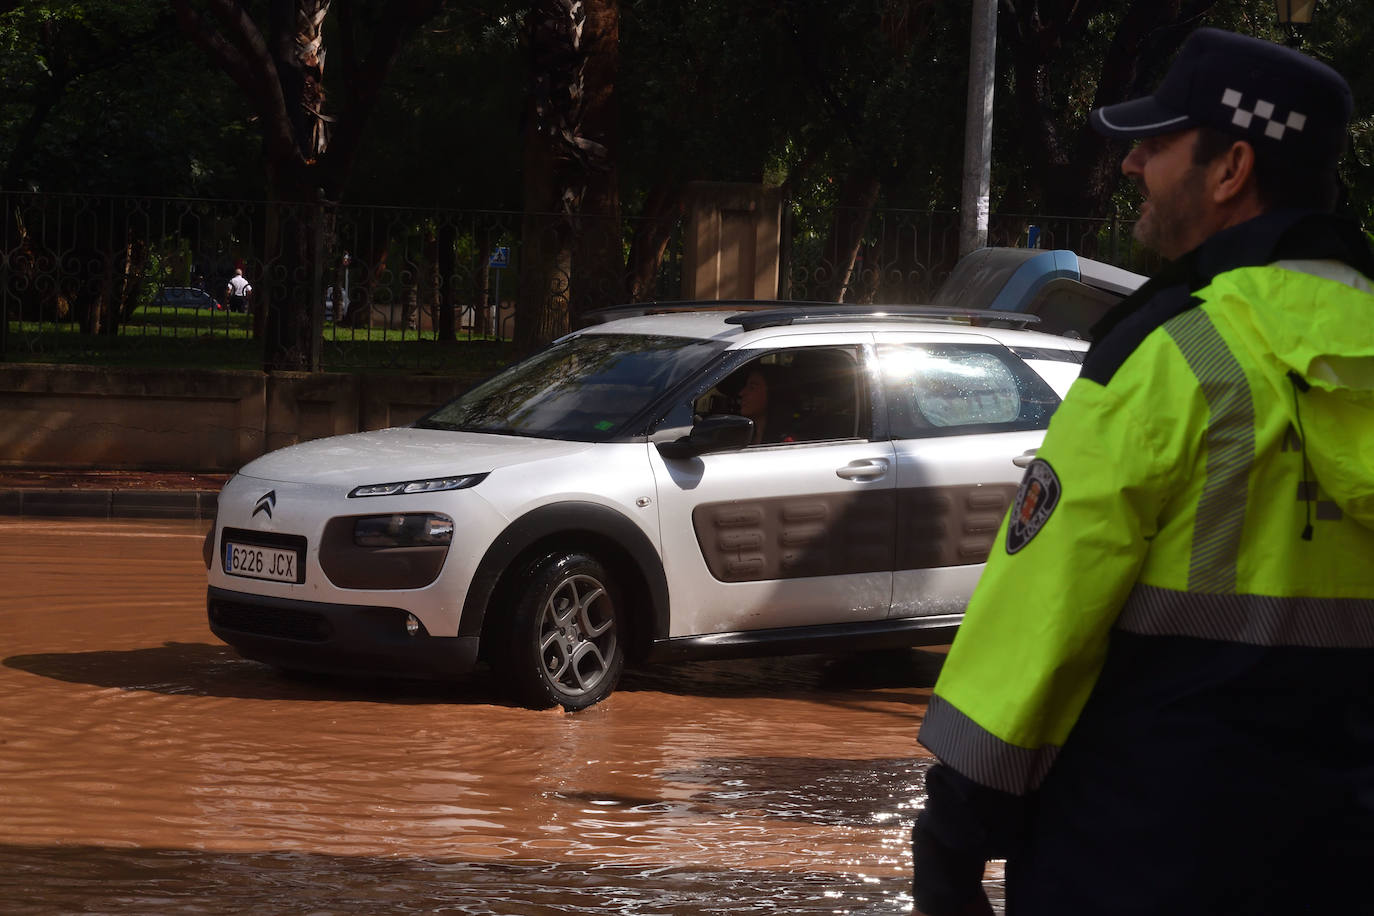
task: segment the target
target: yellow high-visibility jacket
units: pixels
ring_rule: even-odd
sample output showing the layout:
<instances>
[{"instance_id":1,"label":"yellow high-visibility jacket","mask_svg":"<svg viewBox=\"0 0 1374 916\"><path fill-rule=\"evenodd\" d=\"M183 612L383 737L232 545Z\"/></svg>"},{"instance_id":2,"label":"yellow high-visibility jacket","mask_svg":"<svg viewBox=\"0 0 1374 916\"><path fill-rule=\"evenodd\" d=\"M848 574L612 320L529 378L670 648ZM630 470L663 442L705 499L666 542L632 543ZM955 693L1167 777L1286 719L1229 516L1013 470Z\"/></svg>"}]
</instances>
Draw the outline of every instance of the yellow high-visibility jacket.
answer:
<instances>
[{"instance_id":1,"label":"yellow high-visibility jacket","mask_svg":"<svg viewBox=\"0 0 1374 916\"><path fill-rule=\"evenodd\" d=\"M1374 755L1374 726L1374 291L1374 258L1360 233L1330 217L1286 211L1266 215L1216 236L1109 316L1026 475L936 685L919 738L969 793L981 788L1030 800L1029 826L1015 829L1026 845L1008 868L1098 868L1100 887L1159 888L1155 912L1207 912L1205 880L1171 879L1210 844L1227 845L1236 831L1264 832L1264 821L1250 822L1247 804L1262 813L1284 778L1321 787L1312 817L1343 818L1374 838ZM957 820L975 815L932 790L926 826L954 847L985 832L958 828ZM1115 901L1104 912L1135 912ZM1140 840L1118 839L1138 828Z\"/></svg>"}]
</instances>

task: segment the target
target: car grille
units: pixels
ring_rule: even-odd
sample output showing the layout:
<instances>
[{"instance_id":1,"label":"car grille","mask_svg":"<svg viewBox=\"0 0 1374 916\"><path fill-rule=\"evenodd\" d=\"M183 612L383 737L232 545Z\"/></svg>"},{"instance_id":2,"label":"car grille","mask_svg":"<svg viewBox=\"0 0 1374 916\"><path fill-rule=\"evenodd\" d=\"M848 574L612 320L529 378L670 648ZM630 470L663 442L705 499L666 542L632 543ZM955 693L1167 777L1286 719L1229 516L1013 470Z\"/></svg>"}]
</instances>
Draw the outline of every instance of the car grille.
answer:
<instances>
[{"instance_id":1,"label":"car grille","mask_svg":"<svg viewBox=\"0 0 1374 916\"><path fill-rule=\"evenodd\" d=\"M212 623L225 629L258 635L312 642L322 642L328 640L332 634L332 628L325 616L312 612L218 601L211 604L208 614Z\"/></svg>"}]
</instances>

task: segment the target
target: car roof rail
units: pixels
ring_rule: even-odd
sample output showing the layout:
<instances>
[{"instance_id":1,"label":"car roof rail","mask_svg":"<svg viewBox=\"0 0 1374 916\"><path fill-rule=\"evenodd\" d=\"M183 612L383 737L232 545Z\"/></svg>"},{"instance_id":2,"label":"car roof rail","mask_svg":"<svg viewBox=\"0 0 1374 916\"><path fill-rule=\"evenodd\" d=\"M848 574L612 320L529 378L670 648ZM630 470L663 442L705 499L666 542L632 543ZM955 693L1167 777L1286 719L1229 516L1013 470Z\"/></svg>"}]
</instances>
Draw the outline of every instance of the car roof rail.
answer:
<instances>
[{"instance_id":1,"label":"car roof rail","mask_svg":"<svg viewBox=\"0 0 1374 916\"><path fill-rule=\"evenodd\" d=\"M806 305L781 307L730 316L724 320L729 324L739 324L745 331L801 323L846 320L895 320L919 318L979 323L1002 322L1015 326L1024 326L1041 322L1037 315L999 310L913 305L870 306L840 305L832 303L819 306Z\"/></svg>"},{"instance_id":2,"label":"car roof rail","mask_svg":"<svg viewBox=\"0 0 1374 916\"><path fill-rule=\"evenodd\" d=\"M658 300L628 303L600 308L583 313L580 319L589 324L603 323L617 319L657 314L712 311L748 311L771 310L797 305L831 306L835 303L782 300L722 299L718 300Z\"/></svg>"},{"instance_id":3,"label":"car roof rail","mask_svg":"<svg viewBox=\"0 0 1374 916\"><path fill-rule=\"evenodd\" d=\"M801 322L855 319L875 320L920 318L987 323L994 321L1020 326L1038 323L1041 319L1033 314L999 310L926 305L846 305L827 301L789 300L724 299L720 300L682 300L637 302L605 307L584 313L580 319L586 324L603 323L622 318L683 312L726 311L740 313L725 318L726 323L740 325L744 331Z\"/></svg>"}]
</instances>

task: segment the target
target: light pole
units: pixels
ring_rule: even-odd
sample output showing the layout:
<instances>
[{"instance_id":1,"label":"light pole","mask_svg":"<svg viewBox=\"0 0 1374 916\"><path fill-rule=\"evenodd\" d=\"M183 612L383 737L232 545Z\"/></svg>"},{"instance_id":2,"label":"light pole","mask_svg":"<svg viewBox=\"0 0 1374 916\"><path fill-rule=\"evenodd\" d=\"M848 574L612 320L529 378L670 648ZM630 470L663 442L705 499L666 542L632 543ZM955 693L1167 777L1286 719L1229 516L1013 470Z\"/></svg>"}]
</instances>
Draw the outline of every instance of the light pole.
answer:
<instances>
[{"instance_id":1,"label":"light pole","mask_svg":"<svg viewBox=\"0 0 1374 916\"><path fill-rule=\"evenodd\" d=\"M349 252L345 251L342 256L341 260L343 269L342 286L342 292L337 310L339 320L342 320L349 306L349 267L351 263L351 256Z\"/></svg>"},{"instance_id":2,"label":"light pole","mask_svg":"<svg viewBox=\"0 0 1374 916\"><path fill-rule=\"evenodd\" d=\"M959 253L961 257L987 245L990 199L990 166L994 86L997 0L973 0L972 6L969 74L965 130L965 142L961 200L961 221Z\"/></svg>"},{"instance_id":3,"label":"light pole","mask_svg":"<svg viewBox=\"0 0 1374 916\"><path fill-rule=\"evenodd\" d=\"M1296 49L1302 45L1302 28L1312 21L1316 0L1275 0L1277 19L1280 25L1284 27L1287 33L1286 45Z\"/></svg>"}]
</instances>

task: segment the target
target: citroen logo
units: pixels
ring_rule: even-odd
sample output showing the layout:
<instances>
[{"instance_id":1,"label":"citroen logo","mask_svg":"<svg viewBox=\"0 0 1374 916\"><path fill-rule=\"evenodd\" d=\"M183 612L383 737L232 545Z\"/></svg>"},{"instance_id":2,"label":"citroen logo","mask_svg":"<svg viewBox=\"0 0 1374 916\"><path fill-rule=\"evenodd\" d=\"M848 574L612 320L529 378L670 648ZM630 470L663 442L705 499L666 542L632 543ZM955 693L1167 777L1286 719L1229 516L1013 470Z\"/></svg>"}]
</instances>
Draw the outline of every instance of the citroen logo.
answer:
<instances>
[{"instance_id":1,"label":"citroen logo","mask_svg":"<svg viewBox=\"0 0 1374 916\"><path fill-rule=\"evenodd\" d=\"M272 518L272 510L276 503L277 498L274 490L268 492L259 498L256 503L252 515L254 517L260 512L265 513L268 518Z\"/></svg>"}]
</instances>

